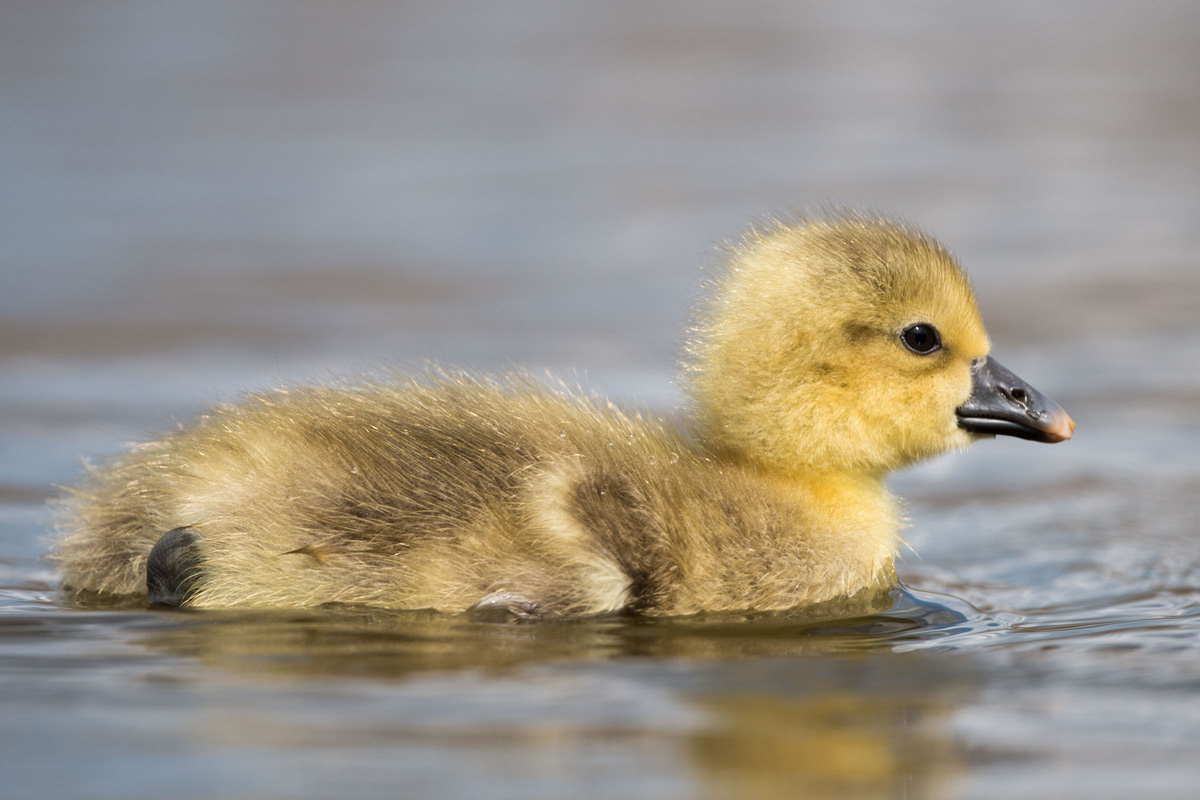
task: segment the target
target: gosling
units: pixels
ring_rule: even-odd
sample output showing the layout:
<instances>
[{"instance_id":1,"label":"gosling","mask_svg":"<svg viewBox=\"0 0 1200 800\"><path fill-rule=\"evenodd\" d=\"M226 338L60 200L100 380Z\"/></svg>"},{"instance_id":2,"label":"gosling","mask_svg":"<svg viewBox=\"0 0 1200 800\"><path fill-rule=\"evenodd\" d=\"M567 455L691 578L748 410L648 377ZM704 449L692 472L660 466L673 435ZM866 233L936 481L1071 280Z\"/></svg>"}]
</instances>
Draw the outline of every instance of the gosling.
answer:
<instances>
[{"instance_id":1,"label":"gosling","mask_svg":"<svg viewBox=\"0 0 1200 800\"><path fill-rule=\"evenodd\" d=\"M683 382L693 404L682 424L621 410L602 399L520 374L497 378L430 368L423 375L354 385L281 389L211 409L194 423L97 467L62 501L56 551L66 590L144 596L153 604L184 607L305 607L342 603L469 613L482 619L548 617L622 612L658 615L797 609L886 592L894 585L901 513L884 480L894 470L995 434L1053 443L1071 438L1075 425L1063 409L995 362L968 279L945 247L918 230L889 220L846 213L758 226L729 248L685 348Z\"/></svg>"}]
</instances>

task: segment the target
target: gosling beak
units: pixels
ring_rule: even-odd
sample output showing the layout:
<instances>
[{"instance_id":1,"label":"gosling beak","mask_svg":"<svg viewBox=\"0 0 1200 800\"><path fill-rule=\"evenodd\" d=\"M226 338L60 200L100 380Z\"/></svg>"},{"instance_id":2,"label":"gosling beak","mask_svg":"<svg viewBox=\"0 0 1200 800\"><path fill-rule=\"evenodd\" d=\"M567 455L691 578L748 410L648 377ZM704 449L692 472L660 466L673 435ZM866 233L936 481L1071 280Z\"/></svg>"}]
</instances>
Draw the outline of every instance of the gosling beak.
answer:
<instances>
[{"instance_id":1,"label":"gosling beak","mask_svg":"<svg viewBox=\"0 0 1200 800\"><path fill-rule=\"evenodd\" d=\"M959 427L973 433L996 435L1008 435L1039 442L1056 443L1072 438L1075 424L1061 406L1032 387L989 356L972 363L973 389L970 398L956 410Z\"/></svg>"}]
</instances>

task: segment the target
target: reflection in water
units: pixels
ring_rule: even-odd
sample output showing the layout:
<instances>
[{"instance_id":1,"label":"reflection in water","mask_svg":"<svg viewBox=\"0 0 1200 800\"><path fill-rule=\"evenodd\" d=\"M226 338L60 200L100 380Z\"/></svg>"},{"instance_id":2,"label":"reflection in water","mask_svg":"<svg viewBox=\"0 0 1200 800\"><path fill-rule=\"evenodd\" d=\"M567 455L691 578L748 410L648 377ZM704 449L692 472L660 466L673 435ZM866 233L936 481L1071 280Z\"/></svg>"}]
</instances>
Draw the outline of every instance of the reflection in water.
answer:
<instances>
[{"instance_id":1,"label":"reflection in water","mask_svg":"<svg viewBox=\"0 0 1200 800\"><path fill-rule=\"evenodd\" d=\"M156 611L95 602L73 611L27 596L20 612L0 617L0 667L7 674L8 722L24 729L22 770L8 774L34 781L56 751L70 748L76 759L54 778L67 795L86 791L102 770L126 769L125 787L161 787L166 777L146 752L188 754L167 769L184 771L191 796L274 796L285 785L304 798L351 792L447 798L487 796L500 776L533 797L934 797L949 794L964 759L946 722L979 679L973 663L941 653L896 653L896 641L927 641L993 622L953 599L897 590L876 612L850 619L774 614L654 620L616 617L521 624L487 624L438 613L333 608L314 611ZM86 698L88 726L77 730L80 698Z\"/></svg>"},{"instance_id":2,"label":"reflection in water","mask_svg":"<svg viewBox=\"0 0 1200 800\"><path fill-rule=\"evenodd\" d=\"M221 711L205 711L189 737L202 748L249 748L281 753L353 748L386 754L423 746L443 766L462 756L515 762L519 774L557 780L561 796L577 796L578 780L603 753L628 770L650 758L659 776L673 776L677 788L663 787L662 797L810 797L853 798L942 796L959 768L960 755L944 729L944 717L973 680L955 661L887 653L898 636L932 640L953 630L990 624L973 609L946 607L942 598L897 589L875 612L854 618L794 614L712 615L680 619L600 618L526 624L486 624L439 613L333 608L316 611L192 612L90 611L87 618L129 628L134 643L170 657L141 682L192 685L212 705L212 675L228 675L215 697ZM619 785L623 775L597 776L598 786Z\"/></svg>"},{"instance_id":3,"label":"reflection in water","mask_svg":"<svg viewBox=\"0 0 1200 800\"><path fill-rule=\"evenodd\" d=\"M713 729L693 737L695 765L704 776L709 796L759 798L930 798L948 795L959 756L939 723L950 703L949 696L893 695L867 690L862 693L835 691L794 698L760 695L725 697L701 704L717 716Z\"/></svg>"},{"instance_id":4,"label":"reflection in water","mask_svg":"<svg viewBox=\"0 0 1200 800\"><path fill-rule=\"evenodd\" d=\"M355 607L333 607L316 610L192 611L156 612L165 622L138 636L143 645L234 671L306 675L362 675L393 679L418 673L458 670L504 670L527 664L590 662L628 657L645 657L701 660L833 654L887 649L895 641L915 636L930 641L963 628L990 624L977 611L964 607L973 619L936 601L931 595L898 589L876 600L874 610L857 608L861 616L846 616L842 603L798 612L748 614L708 614L682 618L604 617L503 624L473 622L462 616L429 611L400 611Z\"/></svg>"}]
</instances>

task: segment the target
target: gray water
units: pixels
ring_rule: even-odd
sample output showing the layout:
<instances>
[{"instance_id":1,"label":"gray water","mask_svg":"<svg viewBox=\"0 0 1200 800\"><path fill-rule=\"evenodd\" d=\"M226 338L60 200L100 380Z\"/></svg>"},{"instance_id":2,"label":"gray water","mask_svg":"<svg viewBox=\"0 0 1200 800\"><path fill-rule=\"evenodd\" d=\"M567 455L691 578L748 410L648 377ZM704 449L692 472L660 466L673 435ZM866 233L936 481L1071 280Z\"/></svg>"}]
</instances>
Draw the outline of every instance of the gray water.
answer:
<instances>
[{"instance_id":1,"label":"gray water","mask_svg":"<svg viewBox=\"0 0 1200 800\"><path fill-rule=\"evenodd\" d=\"M102 798L430 797L952 797L1191 798L1200 793L1200 263L1200 6L1186 2L508 4L8 2L0 6L0 796ZM373 612L177 613L65 602L47 561L47 498L95 460L246 390L433 359L490 370L515 363L553 371L636 405L669 414L682 400L671 382L679 330L715 245L758 216L828 203L868 206L913 220L945 240L972 273L999 359L1065 406L1079 424L1074 441L1056 447L992 441L897 476L911 519L900 577L911 593L886 615L818 626L778 617L668 621L594 620L526 626L480 625L434 614Z\"/></svg>"}]
</instances>

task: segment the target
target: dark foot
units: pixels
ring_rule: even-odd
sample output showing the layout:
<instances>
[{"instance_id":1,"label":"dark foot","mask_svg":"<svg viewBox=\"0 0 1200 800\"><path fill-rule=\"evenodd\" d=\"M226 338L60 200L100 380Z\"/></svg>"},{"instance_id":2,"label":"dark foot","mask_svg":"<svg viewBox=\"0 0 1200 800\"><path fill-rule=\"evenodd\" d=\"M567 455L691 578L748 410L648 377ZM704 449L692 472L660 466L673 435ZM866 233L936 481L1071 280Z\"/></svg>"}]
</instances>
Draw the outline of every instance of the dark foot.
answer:
<instances>
[{"instance_id":1,"label":"dark foot","mask_svg":"<svg viewBox=\"0 0 1200 800\"><path fill-rule=\"evenodd\" d=\"M498 591L487 595L467 610L470 620L476 622L501 623L518 622L534 620L541 616L538 604L520 596L506 591Z\"/></svg>"},{"instance_id":2,"label":"dark foot","mask_svg":"<svg viewBox=\"0 0 1200 800\"><path fill-rule=\"evenodd\" d=\"M185 526L171 530L163 535L153 547L147 560L147 599L152 604L176 607L184 606L198 589L203 565L203 560L198 547L198 537Z\"/></svg>"}]
</instances>

